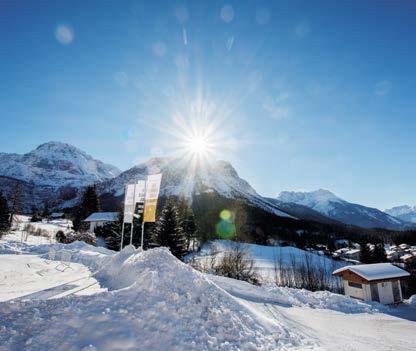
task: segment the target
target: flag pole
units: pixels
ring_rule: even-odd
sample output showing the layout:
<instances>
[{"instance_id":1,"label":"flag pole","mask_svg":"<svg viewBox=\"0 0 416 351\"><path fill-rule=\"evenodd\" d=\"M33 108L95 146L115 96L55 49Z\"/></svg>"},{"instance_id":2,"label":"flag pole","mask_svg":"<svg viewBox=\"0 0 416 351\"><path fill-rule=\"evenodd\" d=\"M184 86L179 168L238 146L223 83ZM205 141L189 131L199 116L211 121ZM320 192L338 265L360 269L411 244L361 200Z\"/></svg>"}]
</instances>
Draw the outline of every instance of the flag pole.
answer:
<instances>
[{"instance_id":1,"label":"flag pole","mask_svg":"<svg viewBox=\"0 0 416 351\"><path fill-rule=\"evenodd\" d=\"M125 225L124 218L125 214L123 210L123 214L122 231L121 235L120 252L123 248L124 234L124 229ZM123 203L124 207L125 209L125 205L127 193L127 185L125 186L125 190L124 205Z\"/></svg>"},{"instance_id":2,"label":"flag pole","mask_svg":"<svg viewBox=\"0 0 416 351\"><path fill-rule=\"evenodd\" d=\"M141 249L143 249L144 237L144 226L145 222L143 220L142 224L141 233Z\"/></svg>"},{"instance_id":3,"label":"flag pole","mask_svg":"<svg viewBox=\"0 0 416 351\"><path fill-rule=\"evenodd\" d=\"M141 248L143 251L144 239L144 231L145 217L144 219L145 211L146 194L147 186L147 181L145 182L144 195L143 209L142 218L141 235Z\"/></svg>"},{"instance_id":4,"label":"flag pole","mask_svg":"<svg viewBox=\"0 0 416 351\"><path fill-rule=\"evenodd\" d=\"M123 248L124 234L124 226L125 228L124 221L124 217L123 215L122 230L121 239L120 248L120 252Z\"/></svg>"},{"instance_id":5,"label":"flag pole","mask_svg":"<svg viewBox=\"0 0 416 351\"><path fill-rule=\"evenodd\" d=\"M136 204L136 195L135 197L136 189L136 183L134 183L133 200L133 208L131 228L130 239L130 245L132 245L133 237L134 219L135 210Z\"/></svg>"}]
</instances>

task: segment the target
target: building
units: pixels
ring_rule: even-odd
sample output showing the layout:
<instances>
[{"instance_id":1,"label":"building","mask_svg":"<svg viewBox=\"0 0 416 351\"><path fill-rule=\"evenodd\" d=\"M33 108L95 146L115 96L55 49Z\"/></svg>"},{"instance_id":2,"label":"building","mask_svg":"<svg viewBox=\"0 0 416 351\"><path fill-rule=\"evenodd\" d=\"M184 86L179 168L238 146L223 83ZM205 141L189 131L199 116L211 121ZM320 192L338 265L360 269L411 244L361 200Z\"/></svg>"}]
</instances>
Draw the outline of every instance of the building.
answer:
<instances>
[{"instance_id":1,"label":"building","mask_svg":"<svg viewBox=\"0 0 416 351\"><path fill-rule=\"evenodd\" d=\"M63 219L65 217L65 213L61 212L53 212L50 216L51 219Z\"/></svg>"},{"instance_id":2,"label":"building","mask_svg":"<svg viewBox=\"0 0 416 351\"><path fill-rule=\"evenodd\" d=\"M360 249L353 249L349 250L344 253L345 257L351 260L359 261L360 259Z\"/></svg>"},{"instance_id":3,"label":"building","mask_svg":"<svg viewBox=\"0 0 416 351\"><path fill-rule=\"evenodd\" d=\"M333 275L342 277L343 281L345 295L366 301L377 301L384 304L390 304L402 302L401 279L410 275L409 273L400 268L388 263L377 263L371 264L348 266L333 271Z\"/></svg>"},{"instance_id":4,"label":"building","mask_svg":"<svg viewBox=\"0 0 416 351\"><path fill-rule=\"evenodd\" d=\"M95 212L85 219L84 222L89 222L90 227L89 231L94 232L94 230L97 226L101 226L109 222L114 222L118 220L119 213L117 212Z\"/></svg>"}]
</instances>

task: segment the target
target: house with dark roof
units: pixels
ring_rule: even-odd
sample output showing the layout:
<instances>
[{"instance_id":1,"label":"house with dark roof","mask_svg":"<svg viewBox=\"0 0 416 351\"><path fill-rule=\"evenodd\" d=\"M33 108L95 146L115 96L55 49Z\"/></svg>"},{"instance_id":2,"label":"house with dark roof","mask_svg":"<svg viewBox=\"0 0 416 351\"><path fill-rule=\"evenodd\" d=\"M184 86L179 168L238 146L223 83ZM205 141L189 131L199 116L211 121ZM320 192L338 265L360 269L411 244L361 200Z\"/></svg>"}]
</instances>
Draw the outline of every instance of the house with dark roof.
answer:
<instances>
[{"instance_id":1,"label":"house with dark roof","mask_svg":"<svg viewBox=\"0 0 416 351\"><path fill-rule=\"evenodd\" d=\"M332 275L339 276L343 279L344 291L345 295L366 301L376 301L385 304L399 303L403 300L401 286L401 279L409 276L409 273L402 269L389 263L377 263L373 264L354 265L343 267L334 271Z\"/></svg>"}]
</instances>

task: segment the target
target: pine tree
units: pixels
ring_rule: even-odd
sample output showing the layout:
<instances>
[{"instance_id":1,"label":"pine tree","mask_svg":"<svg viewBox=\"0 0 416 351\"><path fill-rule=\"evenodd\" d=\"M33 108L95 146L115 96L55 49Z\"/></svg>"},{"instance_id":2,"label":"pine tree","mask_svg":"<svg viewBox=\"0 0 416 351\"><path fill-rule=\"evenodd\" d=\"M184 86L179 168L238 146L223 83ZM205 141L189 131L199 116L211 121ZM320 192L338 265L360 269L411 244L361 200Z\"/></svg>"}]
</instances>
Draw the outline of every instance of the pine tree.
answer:
<instances>
[{"instance_id":1,"label":"pine tree","mask_svg":"<svg viewBox=\"0 0 416 351\"><path fill-rule=\"evenodd\" d=\"M9 195L9 199L11 204L10 210L9 223L11 227L14 217L14 215L20 213L21 207L21 187L19 183L16 183L12 191Z\"/></svg>"},{"instance_id":2,"label":"pine tree","mask_svg":"<svg viewBox=\"0 0 416 351\"><path fill-rule=\"evenodd\" d=\"M99 212L100 208L99 200L97 194L95 185L93 186L89 186L85 191L82 198L81 202L76 210L75 217L73 221L73 226L76 231L82 229L82 221L90 215L95 212Z\"/></svg>"},{"instance_id":3,"label":"pine tree","mask_svg":"<svg viewBox=\"0 0 416 351\"><path fill-rule=\"evenodd\" d=\"M97 228L96 233L97 236L102 236L105 240L108 248L115 251L119 251L120 249L121 238L122 230L122 226L124 214L123 211L119 211L118 220L115 222L109 222L100 227ZM127 240L124 236L123 247L127 244Z\"/></svg>"},{"instance_id":4,"label":"pine tree","mask_svg":"<svg viewBox=\"0 0 416 351\"><path fill-rule=\"evenodd\" d=\"M372 255L369 248L367 244L363 242L363 243L360 244L360 262L365 264L372 263L373 259Z\"/></svg>"},{"instance_id":5,"label":"pine tree","mask_svg":"<svg viewBox=\"0 0 416 351\"><path fill-rule=\"evenodd\" d=\"M3 195L1 191L0 192L0 236L4 233L8 231L10 227L10 223L9 219L10 213L7 201Z\"/></svg>"},{"instance_id":6,"label":"pine tree","mask_svg":"<svg viewBox=\"0 0 416 351\"><path fill-rule=\"evenodd\" d=\"M45 200L44 205L41 216L43 217L41 218L48 218L50 215L51 214L49 208L49 204L47 200L46 202Z\"/></svg>"},{"instance_id":7,"label":"pine tree","mask_svg":"<svg viewBox=\"0 0 416 351\"><path fill-rule=\"evenodd\" d=\"M189 207L184 197L180 197L178 203L178 215L180 223L185 233L186 241L186 249L189 250L191 243L195 241L197 228L196 226L195 217L191 207Z\"/></svg>"},{"instance_id":8,"label":"pine tree","mask_svg":"<svg viewBox=\"0 0 416 351\"><path fill-rule=\"evenodd\" d=\"M180 259L183 257L186 252L186 238L185 233L181 225L177 209L174 203L172 198L169 198L162 212L161 216L158 220L155 228L153 234L153 239L155 243L160 246L168 247L173 255Z\"/></svg>"},{"instance_id":9,"label":"pine tree","mask_svg":"<svg viewBox=\"0 0 416 351\"><path fill-rule=\"evenodd\" d=\"M38 222L42 219L39 216L39 212L37 208L34 206L32 206L31 211L32 216L31 218L31 222Z\"/></svg>"},{"instance_id":10,"label":"pine tree","mask_svg":"<svg viewBox=\"0 0 416 351\"><path fill-rule=\"evenodd\" d=\"M379 243L380 244L376 244L373 253L372 251L373 261L375 263L388 262L386 252L383 244Z\"/></svg>"}]
</instances>

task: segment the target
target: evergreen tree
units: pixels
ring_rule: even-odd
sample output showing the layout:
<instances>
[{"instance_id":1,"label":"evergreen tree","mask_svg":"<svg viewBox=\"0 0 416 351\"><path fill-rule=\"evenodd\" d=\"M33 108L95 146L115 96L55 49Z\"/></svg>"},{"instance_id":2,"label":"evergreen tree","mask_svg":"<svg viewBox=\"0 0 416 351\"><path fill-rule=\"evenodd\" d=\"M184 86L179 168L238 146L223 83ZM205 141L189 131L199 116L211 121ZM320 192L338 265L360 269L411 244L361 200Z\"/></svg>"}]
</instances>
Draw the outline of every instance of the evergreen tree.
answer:
<instances>
[{"instance_id":1,"label":"evergreen tree","mask_svg":"<svg viewBox=\"0 0 416 351\"><path fill-rule=\"evenodd\" d=\"M179 223L182 227L184 231L186 239L186 249L189 250L191 243L195 241L197 228L196 226L195 217L191 207L188 206L186 200L183 196L179 198L178 205L178 213Z\"/></svg>"},{"instance_id":2,"label":"evergreen tree","mask_svg":"<svg viewBox=\"0 0 416 351\"><path fill-rule=\"evenodd\" d=\"M49 204L47 200L46 202L45 200L44 205L41 216L43 217L41 218L48 218L50 215L51 214L49 208Z\"/></svg>"},{"instance_id":3,"label":"evergreen tree","mask_svg":"<svg viewBox=\"0 0 416 351\"><path fill-rule=\"evenodd\" d=\"M41 219L39 215L39 213L38 209L34 206L31 209L31 215L32 213L31 222L39 222Z\"/></svg>"},{"instance_id":4,"label":"evergreen tree","mask_svg":"<svg viewBox=\"0 0 416 351\"><path fill-rule=\"evenodd\" d=\"M3 195L1 191L0 192L0 236L4 233L8 231L10 227L10 223L9 219L10 213L7 201Z\"/></svg>"},{"instance_id":5,"label":"evergreen tree","mask_svg":"<svg viewBox=\"0 0 416 351\"><path fill-rule=\"evenodd\" d=\"M10 194L9 198L11 205L10 211L9 222L9 223L11 227L14 217L14 215L20 213L21 207L21 187L19 183L16 183L11 193Z\"/></svg>"},{"instance_id":6,"label":"evergreen tree","mask_svg":"<svg viewBox=\"0 0 416 351\"><path fill-rule=\"evenodd\" d=\"M363 243L360 244L360 262L365 264L372 263L373 259L372 255L369 248L367 244L363 242Z\"/></svg>"},{"instance_id":7,"label":"evergreen tree","mask_svg":"<svg viewBox=\"0 0 416 351\"><path fill-rule=\"evenodd\" d=\"M109 222L100 227L96 228L96 236L102 236L105 240L108 248L115 251L119 251L120 249L121 238L122 230L122 226L124 214L123 211L119 211L118 220L115 222ZM128 243L125 236L123 243L123 247Z\"/></svg>"},{"instance_id":8,"label":"evergreen tree","mask_svg":"<svg viewBox=\"0 0 416 351\"><path fill-rule=\"evenodd\" d=\"M160 246L168 247L173 255L180 259L183 257L186 252L186 238L185 233L181 225L180 220L176 206L175 206L172 198L169 198L165 206L153 232L153 239L155 243Z\"/></svg>"},{"instance_id":9,"label":"evergreen tree","mask_svg":"<svg viewBox=\"0 0 416 351\"><path fill-rule=\"evenodd\" d=\"M98 197L95 185L87 187L84 193L81 202L77 208L75 213L75 217L73 221L73 226L76 231L82 229L82 221L90 215L95 212L100 212L100 206Z\"/></svg>"},{"instance_id":10,"label":"evergreen tree","mask_svg":"<svg viewBox=\"0 0 416 351\"><path fill-rule=\"evenodd\" d=\"M376 244L373 253L372 251L373 261L375 263L388 262L386 252L382 243L378 243L380 244Z\"/></svg>"}]
</instances>

